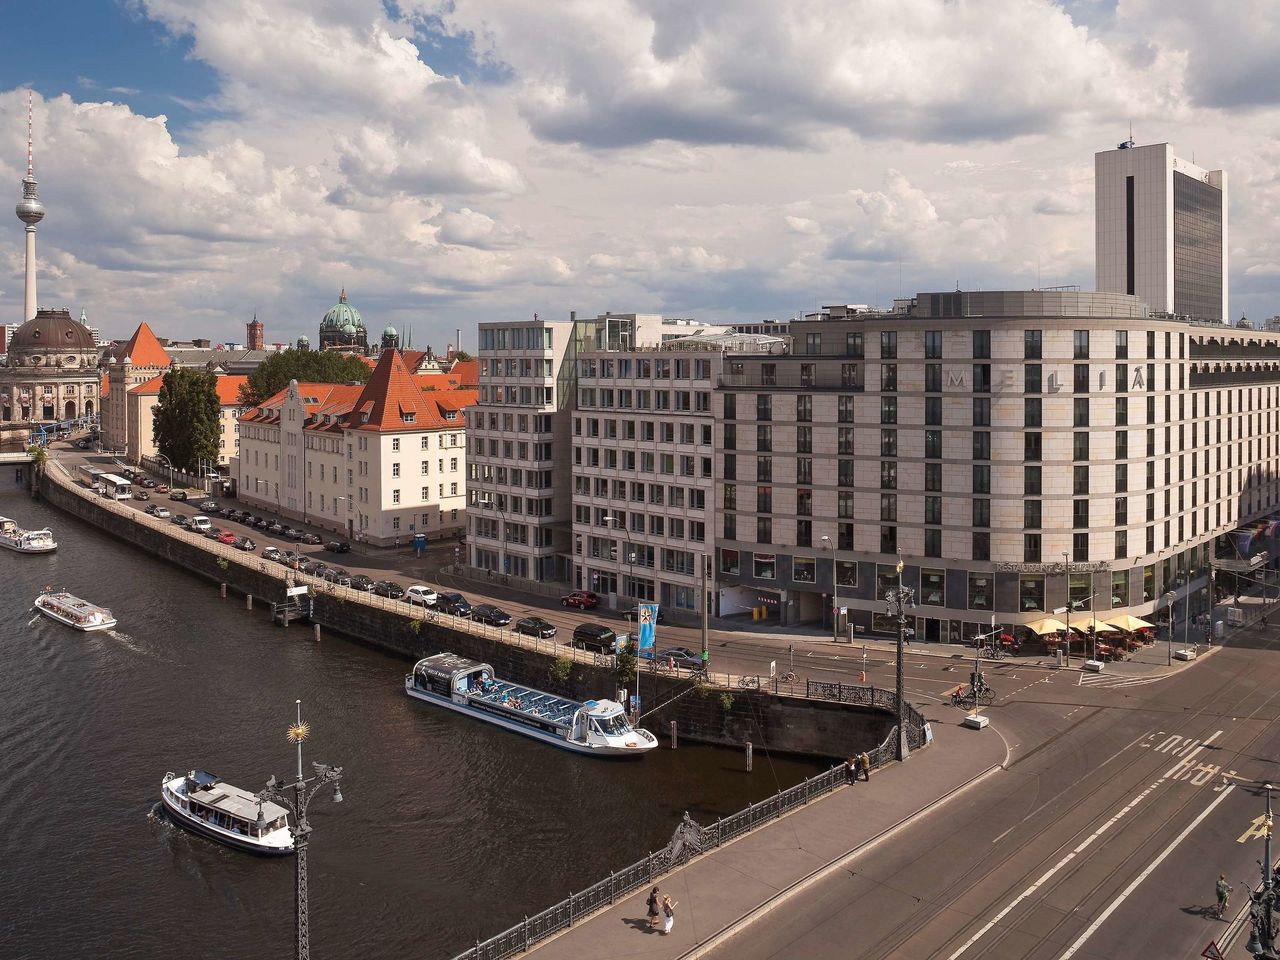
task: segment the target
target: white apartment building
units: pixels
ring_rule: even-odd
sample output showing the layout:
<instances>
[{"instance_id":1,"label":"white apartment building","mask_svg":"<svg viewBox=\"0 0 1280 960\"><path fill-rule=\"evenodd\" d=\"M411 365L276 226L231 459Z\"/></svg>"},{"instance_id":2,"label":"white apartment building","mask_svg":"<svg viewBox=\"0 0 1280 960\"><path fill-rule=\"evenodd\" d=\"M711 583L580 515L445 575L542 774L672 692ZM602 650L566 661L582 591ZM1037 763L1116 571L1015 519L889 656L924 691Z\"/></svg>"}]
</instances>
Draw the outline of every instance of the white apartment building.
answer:
<instances>
[{"instance_id":1,"label":"white apartment building","mask_svg":"<svg viewBox=\"0 0 1280 960\"><path fill-rule=\"evenodd\" d=\"M1228 319L1228 210L1227 177L1224 170L1207 170L1174 155L1167 143L1136 146L1128 140L1116 149L1095 154L1096 287L1100 291L1136 295L1156 313L1169 313L1204 320Z\"/></svg>"},{"instance_id":2,"label":"white apartment building","mask_svg":"<svg viewBox=\"0 0 1280 960\"><path fill-rule=\"evenodd\" d=\"M165 375L158 375L130 389L126 396L126 414L128 425L126 448L127 460L139 464L142 459L155 457L159 452L153 436L154 413ZM247 376L227 375L215 377L215 386L220 403L219 426L219 446L217 463L209 466L226 467L239 452L240 425L239 420L245 409L239 399L240 387L246 383Z\"/></svg>"},{"instance_id":3,"label":"white apartment building","mask_svg":"<svg viewBox=\"0 0 1280 960\"><path fill-rule=\"evenodd\" d=\"M367 385L346 385L291 382L288 388L249 411L240 419L240 455L234 466L240 500L383 547L409 542L419 532L431 538L458 532L465 522L466 484L465 410L475 402L475 390L426 390L409 372L396 350L383 351Z\"/></svg>"}]
</instances>

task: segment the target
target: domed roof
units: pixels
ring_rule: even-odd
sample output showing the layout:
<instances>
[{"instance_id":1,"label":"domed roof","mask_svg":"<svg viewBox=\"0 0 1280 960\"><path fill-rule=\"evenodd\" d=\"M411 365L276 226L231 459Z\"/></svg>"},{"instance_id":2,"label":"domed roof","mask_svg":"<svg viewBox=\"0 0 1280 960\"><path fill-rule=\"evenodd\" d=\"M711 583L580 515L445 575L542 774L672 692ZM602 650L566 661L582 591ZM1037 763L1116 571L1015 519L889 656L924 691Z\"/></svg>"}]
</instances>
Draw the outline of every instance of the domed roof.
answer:
<instances>
[{"instance_id":1,"label":"domed roof","mask_svg":"<svg viewBox=\"0 0 1280 960\"><path fill-rule=\"evenodd\" d=\"M383 332L383 337L396 337L397 333L396 329L392 326L388 325Z\"/></svg>"},{"instance_id":2,"label":"domed roof","mask_svg":"<svg viewBox=\"0 0 1280 960\"><path fill-rule=\"evenodd\" d=\"M85 326L75 321L67 310L40 309L34 318L21 325L9 340L8 352L11 357L17 355L47 355L54 357L66 352L83 353L96 353L96 347L91 334Z\"/></svg>"},{"instance_id":3,"label":"domed roof","mask_svg":"<svg viewBox=\"0 0 1280 960\"><path fill-rule=\"evenodd\" d=\"M357 329L355 324L351 322L347 322L342 328L343 334L349 337L355 336Z\"/></svg>"},{"instance_id":4,"label":"domed roof","mask_svg":"<svg viewBox=\"0 0 1280 960\"><path fill-rule=\"evenodd\" d=\"M344 288L340 293L339 302L329 309L324 316L321 323L321 329L343 329L349 325L356 329L364 327L361 314L347 302Z\"/></svg>"}]
</instances>

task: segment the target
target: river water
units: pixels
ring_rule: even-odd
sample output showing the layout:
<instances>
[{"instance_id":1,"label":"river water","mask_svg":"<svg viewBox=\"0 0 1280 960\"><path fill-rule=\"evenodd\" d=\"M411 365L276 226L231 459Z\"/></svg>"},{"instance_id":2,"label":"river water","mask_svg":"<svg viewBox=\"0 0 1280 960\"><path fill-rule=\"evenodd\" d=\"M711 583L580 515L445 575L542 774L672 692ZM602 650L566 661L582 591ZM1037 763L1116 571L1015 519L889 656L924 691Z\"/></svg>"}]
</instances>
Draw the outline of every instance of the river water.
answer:
<instances>
[{"instance_id":1,"label":"river water","mask_svg":"<svg viewBox=\"0 0 1280 960\"><path fill-rule=\"evenodd\" d=\"M246 789L258 789L271 774L288 778L297 763L284 733L299 697L312 730L304 759L344 765L343 804L319 797L311 805L310 911L313 955L331 960L384 957L446 958L665 844L684 810L704 823L801 780L820 766L756 753L754 774L744 773L741 753L691 745L654 751L639 762L611 762L580 757L407 698L401 687L409 662L335 637L314 644L305 628L273 628L261 609L248 613L239 598L220 600L216 588L21 494L0 495L0 512L27 527L52 526L61 547L53 556L27 557L0 550L0 820L4 864L0 876L0 958L166 958L178 952L223 957L290 956L293 942L293 857L266 861L175 829L158 808L158 787L165 772L205 768ZM111 632L83 635L30 612L31 601L48 584L109 606L121 622Z\"/></svg>"}]
</instances>

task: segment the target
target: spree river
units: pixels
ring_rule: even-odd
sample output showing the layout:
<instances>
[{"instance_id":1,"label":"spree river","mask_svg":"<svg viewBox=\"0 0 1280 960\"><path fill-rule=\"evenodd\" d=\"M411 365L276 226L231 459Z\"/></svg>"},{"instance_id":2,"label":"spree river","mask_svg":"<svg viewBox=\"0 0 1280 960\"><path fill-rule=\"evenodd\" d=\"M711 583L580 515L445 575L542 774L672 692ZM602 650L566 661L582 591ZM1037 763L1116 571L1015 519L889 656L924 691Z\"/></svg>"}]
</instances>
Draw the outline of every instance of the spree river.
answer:
<instances>
[{"instance_id":1,"label":"spree river","mask_svg":"<svg viewBox=\"0 0 1280 960\"><path fill-rule=\"evenodd\" d=\"M0 956L7 958L91 957L169 960L179 954L231 957L289 956L293 948L293 858L261 860L174 828L158 808L163 774L203 767L246 789L257 790L269 776L290 777L296 761L284 734L299 697L312 730L303 759L344 765L341 805L322 794L312 803L309 865L312 951L327 960L386 957L447 958L665 844L685 809L704 823L798 781L820 767L757 752L754 774L745 774L739 752L692 746L655 750L639 762L612 762L577 756L407 698L401 687L410 662L333 637L316 644L305 628L273 628L262 608L245 612L241 597L220 601L216 588L21 494L0 494L0 512L27 527L51 526L61 547L44 558L0 551L0 809L4 860L0 883ZM47 583L110 607L121 623L110 632L83 635L30 612L31 601Z\"/></svg>"}]
</instances>

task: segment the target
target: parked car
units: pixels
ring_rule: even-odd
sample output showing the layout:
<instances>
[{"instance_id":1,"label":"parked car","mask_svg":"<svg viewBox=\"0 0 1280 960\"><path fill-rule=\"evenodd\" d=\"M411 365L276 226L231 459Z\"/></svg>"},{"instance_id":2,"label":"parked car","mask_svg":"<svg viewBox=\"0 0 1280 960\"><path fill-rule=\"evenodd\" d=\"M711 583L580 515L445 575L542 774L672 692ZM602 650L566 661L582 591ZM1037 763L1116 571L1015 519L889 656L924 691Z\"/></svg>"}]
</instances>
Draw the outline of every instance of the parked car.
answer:
<instances>
[{"instance_id":1,"label":"parked car","mask_svg":"<svg viewBox=\"0 0 1280 960\"><path fill-rule=\"evenodd\" d=\"M212 530L212 524L208 517L204 515L196 515L190 520L191 529L202 534L207 533Z\"/></svg>"},{"instance_id":2,"label":"parked car","mask_svg":"<svg viewBox=\"0 0 1280 960\"><path fill-rule=\"evenodd\" d=\"M142 485L148 489L158 489L158 482L150 478L144 478L141 482Z\"/></svg>"},{"instance_id":3,"label":"parked car","mask_svg":"<svg viewBox=\"0 0 1280 960\"><path fill-rule=\"evenodd\" d=\"M594 623L583 623L574 629L571 645L578 648L601 653L612 653L616 652L617 636L612 629L602 624Z\"/></svg>"},{"instance_id":4,"label":"parked car","mask_svg":"<svg viewBox=\"0 0 1280 960\"><path fill-rule=\"evenodd\" d=\"M281 538L299 540L303 532L299 529L286 525L280 533Z\"/></svg>"},{"instance_id":5,"label":"parked car","mask_svg":"<svg viewBox=\"0 0 1280 960\"><path fill-rule=\"evenodd\" d=\"M589 591L576 591L561 597L561 602L564 607L576 607L580 609L591 609L597 607L600 599L598 595Z\"/></svg>"},{"instance_id":6,"label":"parked car","mask_svg":"<svg viewBox=\"0 0 1280 960\"><path fill-rule=\"evenodd\" d=\"M219 533L217 538L219 542L228 545L234 545L238 537L232 531L224 530Z\"/></svg>"},{"instance_id":7,"label":"parked car","mask_svg":"<svg viewBox=\"0 0 1280 960\"><path fill-rule=\"evenodd\" d=\"M350 552L351 547L347 541L330 541L325 545L325 549L330 552L337 553L345 553Z\"/></svg>"},{"instance_id":8,"label":"parked car","mask_svg":"<svg viewBox=\"0 0 1280 960\"><path fill-rule=\"evenodd\" d=\"M462 594L455 592L439 593L437 603L437 609L454 616L465 617L470 615L472 608L471 604Z\"/></svg>"},{"instance_id":9,"label":"parked car","mask_svg":"<svg viewBox=\"0 0 1280 960\"><path fill-rule=\"evenodd\" d=\"M299 555L293 551L284 551L280 553L279 562L293 569L297 569L300 559Z\"/></svg>"},{"instance_id":10,"label":"parked car","mask_svg":"<svg viewBox=\"0 0 1280 960\"><path fill-rule=\"evenodd\" d=\"M178 514L171 517L171 522L184 529L189 529L191 526L191 519L187 516L182 514Z\"/></svg>"},{"instance_id":11,"label":"parked car","mask_svg":"<svg viewBox=\"0 0 1280 960\"><path fill-rule=\"evenodd\" d=\"M277 521L269 521L266 526L267 532L274 535L282 535L285 529L284 525Z\"/></svg>"},{"instance_id":12,"label":"parked car","mask_svg":"<svg viewBox=\"0 0 1280 960\"><path fill-rule=\"evenodd\" d=\"M493 604L483 603L472 607L471 617L473 621L484 623L493 626L505 626L512 621L512 616Z\"/></svg>"},{"instance_id":13,"label":"parked car","mask_svg":"<svg viewBox=\"0 0 1280 960\"><path fill-rule=\"evenodd\" d=\"M84 439L80 439L75 442L75 446L79 449L84 450L89 448L90 444L88 440Z\"/></svg>"},{"instance_id":14,"label":"parked car","mask_svg":"<svg viewBox=\"0 0 1280 960\"><path fill-rule=\"evenodd\" d=\"M308 532L304 532L298 539L304 544L313 545L317 545L322 542L321 538L316 534Z\"/></svg>"},{"instance_id":15,"label":"parked car","mask_svg":"<svg viewBox=\"0 0 1280 960\"><path fill-rule=\"evenodd\" d=\"M701 669L702 662L700 653L685 647L672 647L661 650L656 657L659 661L672 661L677 668L693 670Z\"/></svg>"},{"instance_id":16,"label":"parked car","mask_svg":"<svg viewBox=\"0 0 1280 960\"><path fill-rule=\"evenodd\" d=\"M298 568L301 572L317 576L322 576L327 566L324 562L314 558L303 558L299 560Z\"/></svg>"},{"instance_id":17,"label":"parked car","mask_svg":"<svg viewBox=\"0 0 1280 960\"><path fill-rule=\"evenodd\" d=\"M161 483L157 483L155 489L157 493L168 493L170 488L167 484Z\"/></svg>"},{"instance_id":18,"label":"parked car","mask_svg":"<svg viewBox=\"0 0 1280 960\"><path fill-rule=\"evenodd\" d=\"M555 637L557 632L556 626L539 617L532 616L518 620L514 628L517 633L543 639L550 639Z\"/></svg>"},{"instance_id":19,"label":"parked car","mask_svg":"<svg viewBox=\"0 0 1280 960\"><path fill-rule=\"evenodd\" d=\"M202 531L207 538L215 540L219 539L224 531L220 528L215 526L210 526L209 530Z\"/></svg>"},{"instance_id":20,"label":"parked car","mask_svg":"<svg viewBox=\"0 0 1280 960\"><path fill-rule=\"evenodd\" d=\"M256 543L250 538L246 536L236 536L232 545L239 549L250 552L256 550Z\"/></svg>"},{"instance_id":21,"label":"parked car","mask_svg":"<svg viewBox=\"0 0 1280 960\"><path fill-rule=\"evenodd\" d=\"M357 574L351 578L350 586L355 589L368 592L372 590L375 582L369 577L362 574Z\"/></svg>"},{"instance_id":22,"label":"parked car","mask_svg":"<svg viewBox=\"0 0 1280 960\"><path fill-rule=\"evenodd\" d=\"M404 599L409 603L427 606L432 606L436 605L438 598L437 592L431 587L424 585L412 585L406 589Z\"/></svg>"},{"instance_id":23,"label":"parked car","mask_svg":"<svg viewBox=\"0 0 1280 960\"><path fill-rule=\"evenodd\" d=\"M140 501L146 501L150 499L149 493L144 489L139 488L134 491L133 498Z\"/></svg>"},{"instance_id":24,"label":"parked car","mask_svg":"<svg viewBox=\"0 0 1280 960\"><path fill-rule=\"evenodd\" d=\"M262 554L263 558L275 562L279 562L281 556L281 552L275 545L269 545L263 549Z\"/></svg>"},{"instance_id":25,"label":"parked car","mask_svg":"<svg viewBox=\"0 0 1280 960\"><path fill-rule=\"evenodd\" d=\"M267 529L271 522L268 518L259 516L254 516L252 523L252 526L259 529Z\"/></svg>"},{"instance_id":26,"label":"parked car","mask_svg":"<svg viewBox=\"0 0 1280 960\"><path fill-rule=\"evenodd\" d=\"M322 575L327 582L340 586L350 586L352 578L348 570L338 567L327 567L324 571Z\"/></svg>"},{"instance_id":27,"label":"parked car","mask_svg":"<svg viewBox=\"0 0 1280 960\"><path fill-rule=\"evenodd\" d=\"M184 490L172 490L169 495L169 498L174 501L184 502L189 499L187 492Z\"/></svg>"},{"instance_id":28,"label":"parked car","mask_svg":"<svg viewBox=\"0 0 1280 960\"><path fill-rule=\"evenodd\" d=\"M171 512L166 506L154 503L147 507L145 512L155 517L162 519L166 519L172 516Z\"/></svg>"},{"instance_id":29,"label":"parked car","mask_svg":"<svg viewBox=\"0 0 1280 960\"><path fill-rule=\"evenodd\" d=\"M385 580L375 582L372 592L379 596L385 597L389 599L402 599L405 594L403 587L393 581Z\"/></svg>"},{"instance_id":30,"label":"parked car","mask_svg":"<svg viewBox=\"0 0 1280 960\"><path fill-rule=\"evenodd\" d=\"M199 508L206 513L219 513L221 508L215 500L206 500L199 505Z\"/></svg>"}]
</instances>

